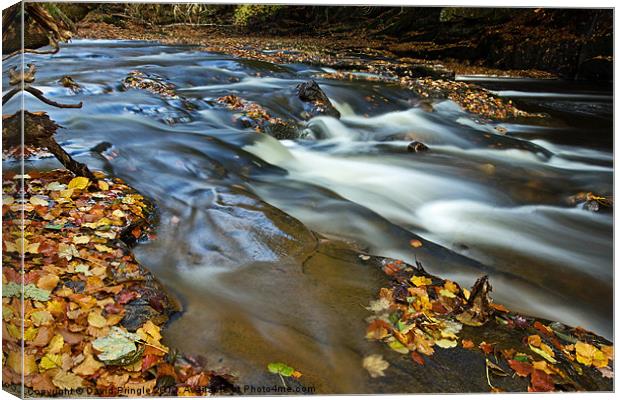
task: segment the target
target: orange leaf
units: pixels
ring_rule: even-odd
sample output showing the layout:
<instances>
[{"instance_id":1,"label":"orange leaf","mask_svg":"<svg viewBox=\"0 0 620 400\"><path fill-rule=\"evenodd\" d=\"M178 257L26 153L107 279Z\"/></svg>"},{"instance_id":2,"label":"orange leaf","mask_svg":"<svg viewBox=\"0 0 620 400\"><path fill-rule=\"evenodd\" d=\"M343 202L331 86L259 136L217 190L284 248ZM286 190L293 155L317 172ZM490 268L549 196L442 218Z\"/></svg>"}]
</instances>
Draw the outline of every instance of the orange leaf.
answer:
<instances>
[{"instance_id":1,"label":"orange leaf","mask_svg":"<svg viewBox=\"0 0 620 400\"><path fill-rule=\"evenodd\" d=\"M533 369L531 364L514 360L508 360L508 363L511 368L515 371L518 376L525 377L531 374Z\"/></svg>"},{"instance_id":2,"label":"orange leaf","mask_svg":"<svg viewBox=\"0 0 620 400\"><path fill-rule=\"evenodd\" d=\"M420 365L425 365L425 361L421 354L420 354L416 351L412 351L411 354L413 361Z\"/></svg>"}]
</instances>

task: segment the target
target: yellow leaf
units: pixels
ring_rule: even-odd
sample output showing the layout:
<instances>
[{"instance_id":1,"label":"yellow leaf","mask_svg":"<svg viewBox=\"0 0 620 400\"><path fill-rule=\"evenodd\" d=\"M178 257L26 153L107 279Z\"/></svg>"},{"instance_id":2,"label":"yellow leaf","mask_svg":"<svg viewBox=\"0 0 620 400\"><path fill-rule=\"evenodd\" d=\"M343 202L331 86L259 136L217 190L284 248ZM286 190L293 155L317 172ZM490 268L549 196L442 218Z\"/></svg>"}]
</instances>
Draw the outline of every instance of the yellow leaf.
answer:
<instances>
[{"instance_id":1,"label":"yellow leaf","mask_svg":"<svg viewBox=\"0 0 620 400\"><path fill-rule=\"evenodd\" d=\"M74 178L69 182L68 187L70 189L84 189L89 186L90 181L88 178L84 177L78 177Z\"/></svg>"},{"instance_id":2,"label":"yellow leaf","mask_svg":"<svg viewBox=\"0 0 620 400\"><path fill-rule=\"evenodd\" d=\"M75 236L72 238L72 242L75 244L85 244L89 243L91 238L87 235L82 235L80 236Z\"/></svg>"},{"instance_id":3,"label":"yellow leaf","mask_svg":"<svg viewBox=\"0 0 620 400\"><path fill-rule=\"evenodd\" d=\"M421 276L414 276L411 278L411 282L416 286L424 286L429 285L433 282L429 278Z\"/></svg>"},{"instance_id":4,"label":"yellow leaf","mask_svg":"<svg viewBox=\"0 0 620 400\"><path fill-rule=\"evenodd\" d=\"M48 325L52 320L53 322L53 317L49 311L45 310L39 310L41 311L36 311L31 313L30 315L30 319L34 322L35 326Z\"/></svg>"},{"instance_id":5,"label":"yellow leaf","mask_svg":"<svg viewBox=\"0 0 620 400\"><path fill-rule=\"evenodd\" d=\"M50 354L48 353L43 356L40 361L39 366L41 370L47 370L60 367L62 364L62 356L59 354Z\"/></svg>"},{"instance_id":6,"label":"yellow leaf","mask_svg":"<svg viewBox=\"0 0 620 400\"><path fill-rule=\"evenodd\" d=\"M436 340L435 343L438 347L445 348L452 348L457 346L457 341L453 340L443 339L439 339L441 340Z\"/></svg>"},{"instance_id":7,"label":"yellow leaf","mask_svg":"<svg viewBox=\"0 0 620 400\"><path fill-rule=\"evenodd\" d=\"M553 356L547 353L543 350L535 347L530 344L529 346L531 350L542 357L549 362L553 364L555 364L557 362Z\"/></svg>"},{"instance_id":8,"label":"yellow leaf","mask_svg":"<svg viewBox=\"0 0 620 400\"><path fill-rule=\"evenodd\" d=\"M34 340L38 332L38 329L34 327L30 327L24 331L24 339L30 341Z\"/></svg>"},{"instance_id":9,"label":"yellow leaf","mask_svg":"<svg viewBox=\"0 0 620 400\"><path fill-rule=\"evenodd\" d=\"M49 204L49 202L41 197L39 196L32 196L29 200L30 204L31 204L34 206L48 206Z\"/></svg>"},{"instance_id":10,"label":"yellow leaf","mask_svg":"<svg viewBox=\"0 0 620 400\"><path fill-rule=\"evenodd\" d=\"M59 353L62 349L64 345L64 341L63 336L59 335L61 334L56 334L51 340L49 346L48 344L47 350L48 354L54 354Z\"/></svg>"},{"instance_id":11,"label":"yellow leaf","mask_svg":"<svg viewBox=\"0 0 620 400\"><path fill-rule=\"evenodd\" d=\"M96 310L98 311L93 311L89 313L88 317L88 321L89 325L94 327L97 328L103 328L106 324L106 320L101 314L100 310Z\"/></svg>"},{"instance_id":12,"label":"yellow leaf","mask_svg":"<svg viewBox=\"0 0 620 400\"><path fill-rule=\"evenodd\" d=\"M100 190L105 191L109 190L109 184L106 182L102 180L100 180L97 182Z\"/></svg>"},{"instance_id":13,"label":"yellow leaf","mask_svg":"<svg viewBox=\"0 0 620 400\"><path fill-rule=\"evenodd\" d=\"M114 249L104 245L96 244L95 243L95 247L98 251L108 253L113 253L114 251Z\"/></svg>"},{"instance_id":14,"label":"yellow leaf","mask_svg":"<svg viewBox=\"0 0 620 400\"><path fill-rule=\"evenodd\" d=\"M442 296L450 298L454 298L457 296L454 293L445 289L441 289L443 290L440 290L439 294Z\"/></svg>"},{"instance_id":15,"label":"yellow leaf","mask_svg":"<svg viewBox=\"0 0 620 400\"><path fill-rule=\"evenodd\" d=\"M576 355L577 361L587 366L590 366L597 350L594 346L580 341L575 344Z\"/></svg>"},{"instance_id":16,"label":"yellow leaf","mask_svg":"<svg viewBox=\"0 0 620 400\"><path fill-rule=\"evenodd\" d=\"M60 191L60 197L65 198L70 198L73 194L74 189L72 188L68 189L65 189Z\"/></svg>"}]
</instances>

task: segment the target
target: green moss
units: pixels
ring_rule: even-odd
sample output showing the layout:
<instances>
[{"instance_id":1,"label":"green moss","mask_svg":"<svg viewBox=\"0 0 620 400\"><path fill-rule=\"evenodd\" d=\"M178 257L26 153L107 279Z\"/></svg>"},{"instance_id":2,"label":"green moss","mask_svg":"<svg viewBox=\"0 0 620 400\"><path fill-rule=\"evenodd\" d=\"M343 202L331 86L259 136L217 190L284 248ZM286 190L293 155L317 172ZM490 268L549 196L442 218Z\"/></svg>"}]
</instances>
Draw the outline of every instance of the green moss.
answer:
<instances>
[{"instance_id":1,"label":"green moss","mask_svg":"<svg viewBox=\"0 0 620 400\"><path fill-rule=\"evenodd\" d=\"M240 26L255 26L275 19L278 14L285 6L277 5L267 5L247 4L237 6L234 12L233 19L233 24Z\"/></svg>"}]
</instances>

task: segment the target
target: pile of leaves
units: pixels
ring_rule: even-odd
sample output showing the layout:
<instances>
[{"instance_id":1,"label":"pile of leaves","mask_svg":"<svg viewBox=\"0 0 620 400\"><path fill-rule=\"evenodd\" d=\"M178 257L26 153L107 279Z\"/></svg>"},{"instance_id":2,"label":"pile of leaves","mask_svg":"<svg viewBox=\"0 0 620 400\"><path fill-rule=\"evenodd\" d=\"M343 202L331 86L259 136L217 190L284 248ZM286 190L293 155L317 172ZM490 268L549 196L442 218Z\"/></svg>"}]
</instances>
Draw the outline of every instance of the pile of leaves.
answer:
<instances>
[{"instance_id":1,"label":"pile of leaves","mask_svg":"<svg viewBox=\"0 0 620 400\"><path fill-rule=\"evenodd\" d=\"M162 343L161 327L179 307L155 278L134 259L128 245L147 234L152 208L145 199L120 180L107 178L97 172L95 180L74 176L65 169L19 175L9 173L3 174L3 269L2 280L4 385L20 385L22 372L26 389L47 396L61 390L72 390L75 394L122 395L150 394L157 395L205 394L233 389L228 377L206 370L203 363L191 357L179 355Z\"/></svg>"},{"instance_id":2,"label":"pile of leaves","mask_svg":"<svg viewBox=\"0 0 620 400\"><path fill-rule=\"evenodd\" d=\"M143 72L144 71L133 70L122 80L122 86L126 89L133 88L145 90L157 95L170 98L177 99L179 98L175 90L176 88L174 84L166 81L164 77L156 74Z\"/></svg>"},{"instance_id":3,"label":"pile of leaves","mask_svg":"<svg viewBox=\"0 0 620 400\"><path fill-rule=\"evenodd\" d=\"M449 280L441 279L426 272L418 262L416 266L411 266L399 260L381 259L380 264L383 270L390 278L390 286L380 289L378 299L371 302L368 308L373 314L368 320L366 339L382 341L392 350L409 356L416 364L425 365L427 357L432 357L436 352L457 347L481 352L485 355L488 385L492 391L503 391L491 383L490 375L509 376L528 379L528 391L587 390L601 390L598 382L613 378L613 346L608 341L581 328L570 328L561 324L529 318L510 311L503 306L493 302L489 295L491 288L486 277L479 279L470 291ZM389 365L379 354L365 358L364 363L372 377L383 376Z\"/></svg>"},{"instance_id":4,"label":"pile of leaves","mask_svg":"<svg viewBox=\"0 0 620 400\"><path fill-rule=\"evenodd\" d=\"M545 118L544 114L529 113L518 109L513 105L511 100L507 101L495 96L489 91L472 84L461 82L445 80L436 80L428 78L422 79L414 79L403 76L400 80L401 85L406 87L415 92L420 96L424 98L437 99L450 99L456 103L465 110L471 113L488 119L501 120L511 119L522 117Z\"/></svg>"},{"instance_id":5,"label":"pile of leaves","mask_svg":"<svg viewBox=\"0 0 620 400\"><path fill-rule=\"evenodd\" d=\"M274 128L278 127L293 131L296 129L294 123L285 121L281 118L273 117L259 104L245 100L233 94L216 98L215 102L226 107L228 109L236 112L235 118L243 127L252 129L260 133L272 133Z\"/></svg>"}]
</instances>

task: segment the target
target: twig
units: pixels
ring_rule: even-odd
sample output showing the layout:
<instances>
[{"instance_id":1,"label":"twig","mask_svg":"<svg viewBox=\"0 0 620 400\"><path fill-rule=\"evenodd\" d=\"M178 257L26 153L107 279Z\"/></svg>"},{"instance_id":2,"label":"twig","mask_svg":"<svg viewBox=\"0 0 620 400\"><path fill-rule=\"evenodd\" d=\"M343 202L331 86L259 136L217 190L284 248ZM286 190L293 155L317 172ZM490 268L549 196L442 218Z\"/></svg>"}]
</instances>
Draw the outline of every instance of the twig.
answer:
<instances>
[{"instance_id":1,"label":"twig","mask_svg":"<svg viewBox=\"0 0 620 400\"><path fill-rule=\"evenodd\" d=\"M43 102L49 105L59 108L81 108L83 104L82 102L75 104L62 104L45 98L43 92L33 87L29 86L23 89L30 93ZM4 97L3 100L4 103Z\"/></svg>"},{"instance_id":2,"label":"twig","mask_svg":"<svg viewBox=\"0 0 620 400\"><path fill-rule=\"evenodd\" d=\"M230 24L224 24L204 23L173 23L171 24L170 24L159 26L163 28L178 26L188 26L199 27L204 26L223 27L232 27L236 25Z\"/></svg>"},{"instance_id":3,"label":"twig","mask_svg":"<svg viewBox=\"0 0 620 400\"><path fill-rule=\"evenodd\" d=\"M11 98L16 94L20 92L21 89L19 88L12 88L11 90L4 95L2 99L2 103L3 105Z\"/></svg>"}]
</instances>

